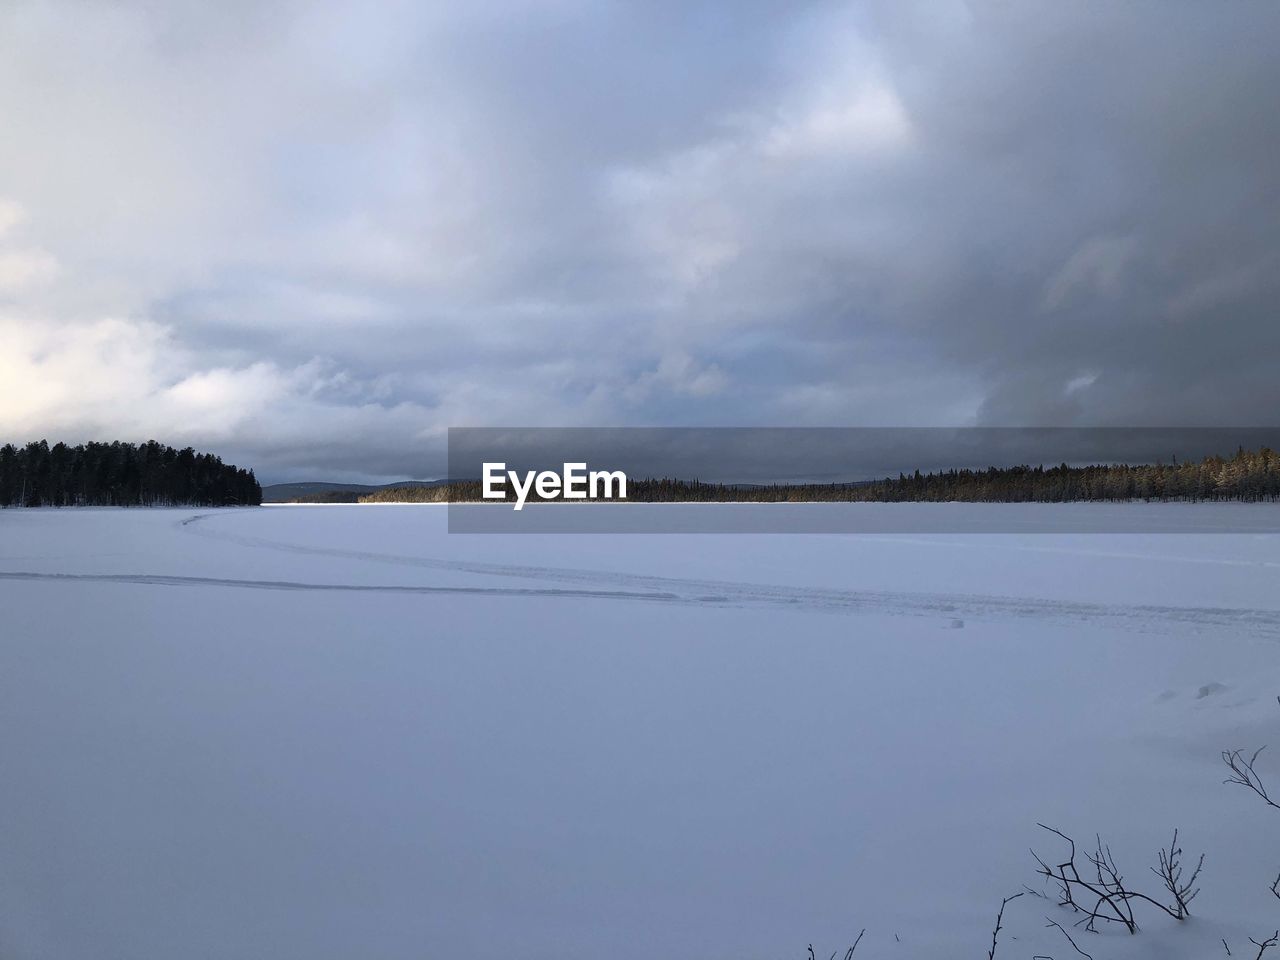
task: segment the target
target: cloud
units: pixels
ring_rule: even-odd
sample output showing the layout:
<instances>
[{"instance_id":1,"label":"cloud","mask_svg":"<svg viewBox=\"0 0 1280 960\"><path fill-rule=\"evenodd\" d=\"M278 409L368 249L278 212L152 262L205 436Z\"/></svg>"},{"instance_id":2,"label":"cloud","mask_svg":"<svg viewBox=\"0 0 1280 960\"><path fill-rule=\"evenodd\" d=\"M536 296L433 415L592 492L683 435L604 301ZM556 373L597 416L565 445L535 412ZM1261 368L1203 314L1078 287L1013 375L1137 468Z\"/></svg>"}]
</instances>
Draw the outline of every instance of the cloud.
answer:
<instances>
[{"instance_id":1,"label":"cloud","mask_svg":"<svg viewBox=\"0 0 1280 960\"><path fill-rule=\"evenodd\" d=\"M1043 302L1044 309L1050 311L1062 308L1074 296L1112 297L1119 292L1124 271L1134 254L1134 240L1130 237L1103 237L1089 238L1072 254L1047 284Z\"/></svg>"},{"instance_id":2,"label":"cloud","mask_svg":"<svg viewBox=\"0 0 1280 960\"><path fill-rule=\"evenodd\" d=\"M238 367L205 367L201 355L180 345L165 328L152 323L112 319L69 325L36 324L0 318L0 339L7 347L0 354L0 405L9 429L22 439L48 434L73 442L107 437L137 441L159 436L174 444L212 444L230 457L281 468L305 464L309 444L320 452L333 445L335 434L378 465L392 444L425 434L431 422L430 413L417 405L380 402L370 385L355 384L323 362L313 361L289 369L261 361Z\"/></svg>"},{"instance_id":3,"label":"cloud","mask_svg":"<svg viewBox=\"0 0 1280 960\"><path fill-rule=\"evenodd\" d=\"M1269 45L1280 11L1261 5L1222 11L1168 4L742 2L393 4L85 4L19 1L0 9L0 100L8 146L0 152L1 436L148 436L229 450L273 477L424 474L448 425L687 423L901 424L910 423L1174 424L1260 422L1280 401L1272 360L1280 349L1280 200L1274 168L1280 121L1270 102L1280 71Z\"/></svg>"},{"instance_id":4,"label":"cloud","mask_svg":"<svg viewBox=\"0 0 1280 960\"><path fill-rule=\"evenodd\" d=\"M24 246L15 239L19 233L18 229L26 219L26 212L18 202L0 197L0 297L13 294L30 287L48 283L58 274L58 264L55 258L43 250Z\"/></svg>"},{"instance_id":5,"label":"cloud","mask_svg":"<svg viewBox=\"0 0 1280 960\"><path fill-rule=\"evenodd\" d=\"M635 380L630 391L631 400L638 402L643 401L655 390L668 390L680 397L704 398L716 395L726 388L728 381L723 371L714 364L702 364L686 353L677 352L664 355L654 369L642 372Z\"/></svg>"},{"instance_id":6,"label":"cloud","mask_svg":"<svg viewBox=\"0 0 1280 960\"><path fill-rule=\"evenodd\" d=\"M8 251L0 250L0 293L14 291L29 286L47 283L57 275L57 260L43 251Z\"/></svg>"},{"instance_id":7,"label":"cloud","mask_svg":"<svg viewBox=\"0 0 1280 960\"><path fill-rule=\"evenodd\" d=\"M25 219L25 213L20 204L12 200L0 198L0 239L2 239Z\"/></svg>"}]
</instances>

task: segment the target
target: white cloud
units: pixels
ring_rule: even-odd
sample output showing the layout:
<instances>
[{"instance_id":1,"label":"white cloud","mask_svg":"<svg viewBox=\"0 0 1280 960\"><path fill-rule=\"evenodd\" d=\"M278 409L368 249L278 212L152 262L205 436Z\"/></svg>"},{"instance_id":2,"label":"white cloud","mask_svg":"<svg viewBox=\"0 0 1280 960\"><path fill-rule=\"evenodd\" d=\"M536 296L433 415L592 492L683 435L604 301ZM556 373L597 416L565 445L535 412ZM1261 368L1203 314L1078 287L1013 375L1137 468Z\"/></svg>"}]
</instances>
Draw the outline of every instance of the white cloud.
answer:
<instances>
[{"instance_id":1,"label":"white cloud","mask_svg":"<svg viewBox=\"0 0 1280 960\"><path fill-rule=\"evenodd\" d=\"M1069 379L1065 385L1063 391L1064 396L1068 397L1086 390L1099 380L1100 374L1098 371L1085 371Z\"/></svg>"},{"instance_id":2,"label":"white cloud","mask_svg":"<svg viewBox=\"0 0 1280 960\"><path fill-rule=\"evenodd\" d=\"M58 262L53 256L41 249L18 243L16 236L19 227L28 219L24 207L14 200L0 197L0 296L12 295L30 287L50 282L58 273Z\"/></svg>"},{"instance_id":3,"label":"white cloud","mask_svg":"<svg viewBox=\"0 0 1280 960\"><path fill-rule=\"evenodd\" d=\"M1083 295L1106 297L1114 296L1120 289L1125 271L1133 260L1136 246L1134 238L1127 236L1100 236L1090 238L1080 245L1055 273L1046 286L1042 303L1046 311L1057 310L1069 303L1072 298Z\"/></svg>"},{"instance_id":4,"label":"white cloud","mask_svg":"<svg viewBox=\"0 0 1280 960\"><path fill-rule=\"evenodd\" d=\"M164 331L155 325L117 320L104 320L79 324L58 324L8 317L0 320L0 341L6 346L0 352L0 427L9 435L30 436L35 432L70 429L80 432L95 432L109 425L136 429L138 416L152 400L156 384L163 377L162 362L171 349Z\"/></svg>"},{"instance_id":5,"label":"white cloud","mask_svg":"<svg viewBox=\"0 0 1280 960\"><path fill-rule=\"evenodd\" d=\"M911 141L912 127L903 103L894 90L883 81L874 80L855 84L852 89L824 92L810 105L798 111L787 111L764 136L761 148L766 155L778 158L868 154L905 147Z\"/></svg>"},{"instance_id":6,"label":"white cloud","mask_svg":"<svg viewBox=\"0 0 1280 960\"><path fill-rule=\"evenodd\" d=\"M25 219L25 212L20 204L11 199L0 197L0 239L2 239Z\"/></svg>"},{"instance_id":7,"label":"white cloud","mask_svg":"<svg viewBox=\"0 0 1280 960\"><path fill-rule=\"evenodd\" d=\"M0 249L0 294L16 291L23 288L50 282L58 273L58 264L56 259L43 251L33 250L8 251Z\"/></svg>"},{"instance_id":8,"label":"white cloud","mask_svg":"<svg viewBox=\"0 0 1280 960\"><path fill-rule=\"evenodd\" d=\"M295 446L308 438L321 443L343 428L389 438L386 421L395 421L391 435L402 434L407 425L419 431L433 420L429 411L411 404L386 406L361 398L347 376L315 360L288 369L263 360L240 366L207 367L202 357L176 340L169 329L151 322L111 319L79 324L38 323L0 318L0 430L8 437L28 439L49 435L66 440L159 438L171 443L233 442L236 448L262 452L276 442Z\"/></svg>"}]
</instances>

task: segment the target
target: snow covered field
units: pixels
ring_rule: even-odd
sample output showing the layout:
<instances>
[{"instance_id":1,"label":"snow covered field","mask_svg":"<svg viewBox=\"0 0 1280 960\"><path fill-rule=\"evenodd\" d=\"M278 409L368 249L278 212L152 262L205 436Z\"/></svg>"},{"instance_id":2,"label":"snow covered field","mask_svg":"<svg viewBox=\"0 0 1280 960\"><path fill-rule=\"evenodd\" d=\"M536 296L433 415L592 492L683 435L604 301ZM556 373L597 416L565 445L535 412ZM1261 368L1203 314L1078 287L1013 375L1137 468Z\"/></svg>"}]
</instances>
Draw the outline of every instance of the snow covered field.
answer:
<instances>
[{"instance_id":1,"label":"snow covered field","mask_svg":"<svg viewBox=\"0 0 1280 960\"><path fill-rule=\"evenodd\" d=\"M1280 905L1267 889L1280 867L1280 815L1240 788L1224 786L1220 750L1280 740L1280 536L1273 534L1088 534L813 536L448 536L441 506L0 512L0 957L27 960L218 958L772 958L841 953L866 928L857 957L985 957L999 899L1039 884L1028 847L1056 859L1061 847L1035 825L1042 820L1087 841L1101 831L1134 887L1160 890L1147 868L1175 826L1188 854L1207 853L1200 895L1186 924L1140 910L1141 933L1075 934L1093 958L1187 958L1255 955L1246 941L1280 927ZM1045 918L1073 922L1054 902L1026 895L1008 905L998 957L1076 956ZM1250 516L1273 518L1278 508L1229 505L1187 507L1188 530ZM1280 791L1280 747L1258 763Z\"/></svg>"}]
</instances>

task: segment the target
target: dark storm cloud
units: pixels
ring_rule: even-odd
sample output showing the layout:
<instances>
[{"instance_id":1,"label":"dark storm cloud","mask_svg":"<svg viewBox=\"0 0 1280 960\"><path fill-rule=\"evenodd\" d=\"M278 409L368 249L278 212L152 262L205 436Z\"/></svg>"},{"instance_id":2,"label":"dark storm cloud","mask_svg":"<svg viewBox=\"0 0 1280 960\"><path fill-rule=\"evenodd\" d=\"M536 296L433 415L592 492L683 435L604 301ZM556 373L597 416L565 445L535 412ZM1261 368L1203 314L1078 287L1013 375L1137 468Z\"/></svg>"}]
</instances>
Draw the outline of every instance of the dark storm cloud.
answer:
<instances>
[{"instance_id":1,"label":"dark storm cloud","mask_svg":"<svg viewBox=\"0 0 1280 960\"><path fill-rule=\"evenodd\" d=\"M1278 405L1280 181L1273 162L1280 142L1280 67L1271 48L1280 16L1274 5L1132 4L511 3L476 4L284 4L270 7L12 4L0 15L0 105L10 132L0 153L0 401L5 435L145 435L215 446L270 477L423 475L439 468L445 427L488 424L1265 425Z\"/></svg>"}]
</instances>

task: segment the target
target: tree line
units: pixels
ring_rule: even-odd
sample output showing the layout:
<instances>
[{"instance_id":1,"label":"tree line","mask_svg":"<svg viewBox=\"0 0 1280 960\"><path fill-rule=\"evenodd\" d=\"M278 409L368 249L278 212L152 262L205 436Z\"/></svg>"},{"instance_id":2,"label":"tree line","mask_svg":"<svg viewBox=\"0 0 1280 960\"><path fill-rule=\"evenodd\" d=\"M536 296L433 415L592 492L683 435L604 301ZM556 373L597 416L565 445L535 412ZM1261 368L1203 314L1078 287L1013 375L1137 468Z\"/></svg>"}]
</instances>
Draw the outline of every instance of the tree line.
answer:
<instances>
[{"instance_id":1,"label":"tree line","mask_svg":"<svg viewBox=\"0 0 1280 960\"><path fill-rule=\"evenodd\" d=\"M0 507L79 506L211 506L260 505L263 493L253 471L226 464L216 455L196 452L190 447L179 450L153 441L142 444L93 442L75 446L43 440L20 447L10 444L0 447Z\"/></svg>"},{"instance_id":2,"label":"tree line","mask_svg":"<svg viewBox=\"0 0 1280 960\"><path fill-rule=\"evenodd\" d=\"M963 469L909 474L867 482L819 484L727 484L668 478L628 479L626 500L634 502L1043 502L1144 500L1149 501L1275 501L1280 498L1280 454L1267 448L1254 451L1239 450L1231 457L1212 456L1196 461L1136 465L1118 464L992 467L982 470ZM480 480L458 480L430 487L409 486L387 488L359 497L359 502L466 502L482 500Z\"/></svg>"}]
</instances>

